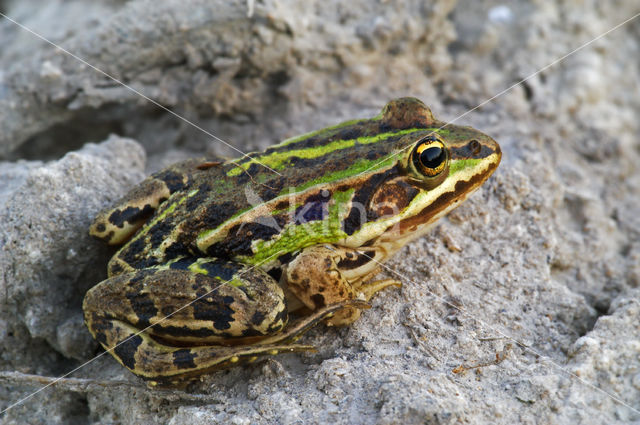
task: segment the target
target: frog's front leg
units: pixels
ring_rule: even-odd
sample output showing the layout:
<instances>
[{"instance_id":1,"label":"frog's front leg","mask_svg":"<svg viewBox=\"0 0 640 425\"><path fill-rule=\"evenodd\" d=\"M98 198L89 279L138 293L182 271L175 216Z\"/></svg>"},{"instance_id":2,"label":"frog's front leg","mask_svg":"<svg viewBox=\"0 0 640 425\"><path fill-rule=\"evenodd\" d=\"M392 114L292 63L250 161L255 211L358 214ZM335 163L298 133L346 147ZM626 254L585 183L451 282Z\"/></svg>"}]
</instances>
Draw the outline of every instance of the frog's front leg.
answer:
<instances>
[{"instance_id":1,"label":"frog's front leg","mask_svg":"<svg viewBox=\"0 0 640 425\"><path fill-rule=\"evenodd\" d=\"M314 310L339 302L356 299L363 299L367 301L379 291L389 286L401 286L400 282L390 279L366 282L379 271L379 258L383 253L373 248L365 248L359 250L329 245L307 247L301 252L287 265L284 275L288 289L307 307ZM358 319L360 315L360 309L351 307L336 314L327 322L332 325L347 325Z\"/></svg>"},{"instance_id":2,"label":"frog's front leg","mask_svg":"<svg viewBox=\"0 0 640 425\"><path fill-rule=\"evenodd\" d=\"M142 378L158 382L172 383L219 368L234 365L243 360L253 360L256 356L313 349L309 346L290 344L299 334L343 306L333 306L283 330L287 322L287 309L283 292L275 280L259 269L221 260L200 258L179 260L168 265L144 269L111 277L87 292L83 306L86 324L94 337L123 365Z\"/></svg>"}]
</instances>

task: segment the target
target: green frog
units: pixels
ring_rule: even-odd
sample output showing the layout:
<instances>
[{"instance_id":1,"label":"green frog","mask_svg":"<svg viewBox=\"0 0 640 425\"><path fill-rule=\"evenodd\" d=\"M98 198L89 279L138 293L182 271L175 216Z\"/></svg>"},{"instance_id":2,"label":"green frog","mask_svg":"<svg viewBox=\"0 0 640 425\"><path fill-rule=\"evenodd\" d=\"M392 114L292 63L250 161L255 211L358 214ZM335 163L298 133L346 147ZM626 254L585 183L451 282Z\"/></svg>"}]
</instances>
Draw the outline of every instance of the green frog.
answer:
<instances>
[{"instance_id":1,"label":"green frog","mask_svg":"<svg viewBox=\"0 0 640 425\"><path fill-rule=\"evenodd\" d=\"M225 161L198 158L178 163L148 177L111 208L100 213L90 228L90 234L114 245L123 245L108 263L108 278L87 292L83 305L85 322L94 338L127 369L153 384L178 385L210 372L280 353L313 350L313 346L296 343L303 332L322 321L339 327L356 321L371 298L383 289L400 284L395 279L374 280L382 263L409 242L424 235L436 220L461 203L493 173L501 159L500 147L493 139L470 127L449 125L435 119L429 108L416 98L399 98L388 103L377 117L353 120L287 140L260 152Z\"/></svg>"}]
</instances>

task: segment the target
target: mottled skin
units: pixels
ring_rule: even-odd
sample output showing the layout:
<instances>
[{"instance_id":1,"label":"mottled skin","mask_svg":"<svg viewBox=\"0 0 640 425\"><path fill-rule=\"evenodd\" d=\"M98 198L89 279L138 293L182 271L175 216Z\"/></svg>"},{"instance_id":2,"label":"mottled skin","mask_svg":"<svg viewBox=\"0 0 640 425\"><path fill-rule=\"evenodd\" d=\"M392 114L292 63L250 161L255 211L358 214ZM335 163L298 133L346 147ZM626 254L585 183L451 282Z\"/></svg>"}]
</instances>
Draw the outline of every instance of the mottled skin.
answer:
<instances>
[{"instance_id":1,"label":"mottled skin","mask_svg":"<svg viewBox=\"0 0 640 425\"><path fill-rule=\"evenodd\" d=\"M415 98L402 98L388 103L378 117L352 121L292 139L260 152L233 161L217 162L201 158L179 163L148 178L115 206L97 216L90 233L112 244L125 244L109 263L109 278L88 292L84 302L85 320L94 337L124 365L143 378L164 383L173 383L259 355L309 349L292 343L299 333L330 315L329 324L346 325L356 320L365 304L378 290L399 283L391 280L369 282L382 262L411 240L423 235L432 223L462 201L489 177L500 162L500 148L494 140L472 128L449 125L435 120L429 109ZM288 314L294 310L303 316L297 324L288 324ZM117 347L118 343L144 329L141 333Z\"/></svg>"}]
</instances>

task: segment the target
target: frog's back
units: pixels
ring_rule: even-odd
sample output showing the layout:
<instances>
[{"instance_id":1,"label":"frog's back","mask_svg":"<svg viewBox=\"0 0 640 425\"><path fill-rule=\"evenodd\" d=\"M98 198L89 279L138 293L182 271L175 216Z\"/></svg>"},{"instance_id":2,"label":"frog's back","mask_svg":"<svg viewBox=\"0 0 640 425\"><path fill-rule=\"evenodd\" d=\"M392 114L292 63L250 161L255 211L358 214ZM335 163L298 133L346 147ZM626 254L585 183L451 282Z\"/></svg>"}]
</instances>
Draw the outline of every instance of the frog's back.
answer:
<instances>
[{"instance_id":1,"label":"frog's back","mask_svg":"<svg viewBox=\"0 0 640 425\"><path fill-rule=\"evenodd\" d=\"M268 241L279 236L285 228L296 222L320 223L328 218L329 204L334 205L341 195L359 193L363 201L380 181L397 171L384 166L377 179L344 179L344 184L335 185L336 178L342 174L352 176L384 160L390 151L363 146L362 150L353 146L340 152L332 152L317 158L301 158L291 155L286 168L278 170L279 175L254 163L238 174L240 164L231 162L191 173L189 177L190 185L170 196L118 254L121 260L137 268L164 263L178 257L187 255L237 259L252 255L252 243ZM325 229L324 234L317 234L313 241L301 242L306 245L318 242L318 237L325 242L335 239L336 231ZM288 252L303 247L290 245Z\"/></svg>"},{"instance_id":2,"label":"frog's back","mask_svg":"<svg viewBox=\"0 0 640 425\"><path fill-rule=\"evenodd\" d=\"M183 225L182 233L194 249L202 255L230 258L256 264L267 260L266 256L285 256L306 246L321 243L333 243L357 231L367 219L375 219L375 214L370 211L363 215L362 206L368 205L372 194L380 183L399 173L395 154L412 144L419 135L438 130L439 122L435 121L429 109L417 99L403 99L389 104L380 116L370 119L355 120L285 141L260 153L252 153L240 159L221 165L222 175L215 178L202 177L201 193L192 195L201 200ZM269 249L263 249L267 245L275 245Z\"/></svg>"},{"instance_id":3,"label":"frog's back","mask_svg":"<svg viewBox=\"0 0 640 425\"><path fill-rule=\"evenodd\" d=\"M388 104L380 116L370 119L356 120L287 140L260 153L252 153L237 160L203 165L194 160L182 168L182 185L168 197L146 223L117 254L117 263L139 268L165 263L175 258L185 256L207 256L233 259L253 263L266 261L265 255L285 256L303 247L319 243L333 243L358 230L363 224L362 205L367 205L371 194L381 182L399 173L394 154L403 149L413 134L435 131L444 123L435 121L429 109L417 99L405 98ZM269 250L259 247L273 243L276 239L282 240ZM364 220L371 219L371 211L366 211ZM359 210L351 206L358 203ZM255 255L261 249L262 255Z\"/></svg>"}]
</instances>

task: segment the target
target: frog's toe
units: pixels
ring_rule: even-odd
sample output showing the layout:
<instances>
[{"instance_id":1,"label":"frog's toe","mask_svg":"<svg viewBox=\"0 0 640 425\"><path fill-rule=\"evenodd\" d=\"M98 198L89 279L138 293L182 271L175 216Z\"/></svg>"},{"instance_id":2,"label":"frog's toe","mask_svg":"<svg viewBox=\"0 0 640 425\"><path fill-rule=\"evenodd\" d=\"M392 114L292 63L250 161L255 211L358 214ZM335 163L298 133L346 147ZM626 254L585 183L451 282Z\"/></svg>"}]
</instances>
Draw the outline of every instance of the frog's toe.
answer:
<instances>
[{"instance_id":1,"label":"frog's toe","mask_svg":"<svg viewBox=\"0 0 640 425\"><path fill-rule=\"evenodd\" d=\"M402 283L396 279L384 279L371 282L364 284L358 289L359 293L363 296L365 300L370 300L376 293L389 287L394 286L400 288L402 287Z\"/></svg>"}]
</instances>

